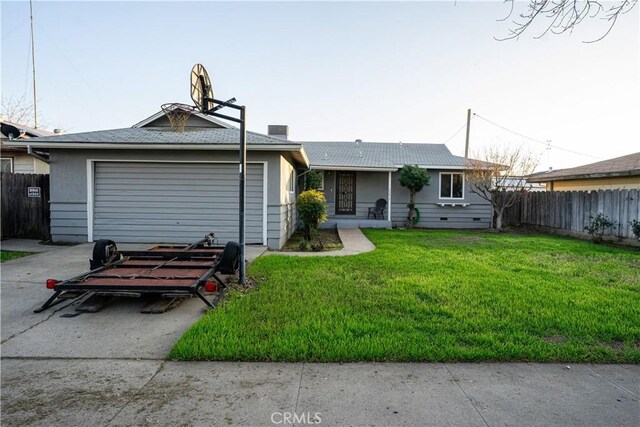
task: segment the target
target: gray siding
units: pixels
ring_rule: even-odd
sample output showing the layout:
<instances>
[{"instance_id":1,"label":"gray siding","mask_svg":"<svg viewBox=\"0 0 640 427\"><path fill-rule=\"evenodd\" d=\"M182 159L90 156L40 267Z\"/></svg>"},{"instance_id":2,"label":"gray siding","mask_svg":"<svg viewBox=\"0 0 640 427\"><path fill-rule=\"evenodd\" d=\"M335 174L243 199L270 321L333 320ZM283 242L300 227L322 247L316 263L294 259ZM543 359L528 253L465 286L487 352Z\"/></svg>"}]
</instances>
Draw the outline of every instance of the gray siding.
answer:
<instances>
[{"instance_id":1,"label":"gray siding","mask_svg":"<svg viewBox=\"0 0 640 427\"><path fill-rule=\"evenodd\" d=\"M52 240L60 242L68 241L77 242L87 241L87 159L98 160L139 160L176 161L222 161L237 162L237 153L233 151L179 151L113 150L85 150L51 149L51 202L52 218L51 222ZM280 152L257 152L249 151L247 157L247 161L268 161L267 177L268 229L269 247L278 249L284 242L280 243L280 224L276 218L277 231L272 239L272 206L277 206L275 216L280 217ZM230 206L229 209L236 210L236 206Z\"/></svg>"},{"instance_id":2,"label":"gray siding","mask_svg":"<svg viewBox=\"0 0 640 427\"><path fill-rule=\"evenodd\" d=\"M471 193L466 182L464 184L464 199L448 200L439 198L440 184L440 172L451 172L453 171L428 170L430 177L430 185L422 189L416 196L416 206L420 212L420 221L416 226L427 228L489 228L491 220L491 207L489 203L476 195ZM407 204L409 200L409 191L399 184L399 172L394 172L392 176L392 222L396 225L404 225L408 211ZM449 206L441 207L437 203L468 203L467 207L457 206L453 207Z\"/></svg>"},{"instance_id":3,"label":"gray siding","mask_svg":"<svg viewBox=\"0 0 640 427\"><path fill-rule=\"evenodd\" d=\"M143 242L186 243L196 241L210 231L214 231L220 244L238 240L238 212L228 207L238 205L238 186L237 165L208 163L145 163L99 162L95 164L94 193L94 240L107 238L120 242ZM263 243L263 168L261 164L249 164L247 168L246 235L246 243Z\"/></svg>"},{"instance_id":4,"label":"gray siding","mask_svg":"<svg viewBox=\"0 0 640 427\"><path fill-rule=\"evenodd\" d=\"M430 184L416 195L416 205L420 212L420 221L417 226L428 228L489 228L491 220L491 208L489 203L469 191L465 182L464 199L448 200L439 198L440 184L440 172L451 172L438 170L429 170ZM324 190L329 218L367 218L368 208L374 206L377 199L382 198L388 201L388 172L356 172L356 215L335 215L335 171L324 171ZM391 219L394 225L403 226L408 212L409 191L399 184L399 172L393 172L392 176L391 195ZM439 206L438 203L465 203L469 206ZM384 217L388 217L389 207L387 207Z\"/></svg>"}]
</instances>

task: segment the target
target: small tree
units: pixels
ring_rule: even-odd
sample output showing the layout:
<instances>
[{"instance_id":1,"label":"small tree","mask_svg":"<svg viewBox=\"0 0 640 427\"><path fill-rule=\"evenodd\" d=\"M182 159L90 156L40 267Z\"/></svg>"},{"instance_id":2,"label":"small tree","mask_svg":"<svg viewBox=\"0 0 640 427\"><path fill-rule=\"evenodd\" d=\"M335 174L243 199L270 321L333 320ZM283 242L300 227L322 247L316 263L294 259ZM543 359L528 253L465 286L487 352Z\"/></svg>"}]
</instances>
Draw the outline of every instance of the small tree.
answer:
<instances>
[{"instance_id":1,"label":"small tree","mask_svg":"<svg viewBox=\"0 0 640 427\"><path fill-rule=\"evenodd\" d=\"M303 232L307 240L311 240L313 234L317 229L319 225L327 220L326 201L323 193L316 190L306 190L297 197L296 202L298 217L299 227Z\"/></svg>"},{"instance_id":2,"label":"small tree","mask_svg":"<svg viewBox=\"0 0 640 427\"><path fill-rule=\"evenodd\" d=\"M412 228L415 217L415 197L417 192L421 191L424 186L428 186L430 181L430 177L428 174L426 169L421 168L416 165L404 165L400 171L399 181L402 186L408 188L410 193L409 198L409 203L407 206L409 209L408 216L406 222L407 228Z\"/></svg>"},{"instance_id":3,"label":"small tree","mask_svg":"<svg viewBox=\"0 0 640 427\"><path fill-rule=\"evenodd\" d=\"M311 189L315 190L319 190L322 184L322 177L323 171L311 170L305 174L305 179L304 186L306 191Z\"/></svg>"},{"instance_id":4,"label":"small tree","mask_svg":"<svg viewBox=\"0 0 640 427\"><path fill-rule=\"evenodd\" d=\"M488 147L481 156L482 160L468 159L465 175L470 191L490 203L496 219L496 230L502 230L502 220L505 209L514 205L531 186L526 180L526 176L533 173L538 164L538 158L517 148Z\"/></svg>"}]
</instances>

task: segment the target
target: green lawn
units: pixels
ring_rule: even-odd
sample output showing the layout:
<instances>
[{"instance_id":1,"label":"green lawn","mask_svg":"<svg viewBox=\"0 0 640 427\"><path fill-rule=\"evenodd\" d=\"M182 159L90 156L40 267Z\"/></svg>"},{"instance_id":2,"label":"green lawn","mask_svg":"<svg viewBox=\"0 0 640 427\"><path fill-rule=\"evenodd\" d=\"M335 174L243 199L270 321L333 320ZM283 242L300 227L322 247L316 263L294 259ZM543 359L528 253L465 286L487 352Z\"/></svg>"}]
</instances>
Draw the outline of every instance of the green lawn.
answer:
<instances>
[{"instance_id":1,"label":"green lawn","mask_svg":"<svg viewBox=\"0 0 640 427\"><path fill-rule=\"evenodd\" d=\"M516 361L613 362L640 363L640 252L594 244L569 238L461 231L417 231L366 230L365 234L377 245L378 250L357 256L304 258L277 256L262 256L249 268L249 273L258 283L258 288L249 292L231 291L220 307L210 311L190 328L174 347L168 357L181 359L271 361Z\"/></svg>"},{"instance_id":2,"label":"green lawn","mask_svg":"<svg viewBox=\"0 0 640 427\"><path fill-rule=\"evenodd\" d=\"M5 251L0 251L0 262L2 262L22 257L27 256L32 254L29 252L6 251Z\"/></svg>"}]
</instances>

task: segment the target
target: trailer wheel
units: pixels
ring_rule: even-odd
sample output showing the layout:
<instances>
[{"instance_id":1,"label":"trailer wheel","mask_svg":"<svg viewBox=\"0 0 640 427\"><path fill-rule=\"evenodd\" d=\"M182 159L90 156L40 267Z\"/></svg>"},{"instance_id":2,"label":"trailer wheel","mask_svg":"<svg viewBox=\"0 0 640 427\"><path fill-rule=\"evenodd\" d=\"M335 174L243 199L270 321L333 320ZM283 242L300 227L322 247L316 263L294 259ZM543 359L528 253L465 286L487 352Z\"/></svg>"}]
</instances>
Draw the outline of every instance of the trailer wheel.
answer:
<instances>
[{"instance_id":1,"label":"trailer wheel","mask_svg":"<svg viewBox=\"0 0 640 427\"><path fill-rule=\"evenodd\" d=\"M94 244L93 255L93 259L90 260L90 266L91 270L101 267L120 258L119 252L117 251L117 247L114 241L106 239L101 239Z\"/></svg>"}]
</instances>

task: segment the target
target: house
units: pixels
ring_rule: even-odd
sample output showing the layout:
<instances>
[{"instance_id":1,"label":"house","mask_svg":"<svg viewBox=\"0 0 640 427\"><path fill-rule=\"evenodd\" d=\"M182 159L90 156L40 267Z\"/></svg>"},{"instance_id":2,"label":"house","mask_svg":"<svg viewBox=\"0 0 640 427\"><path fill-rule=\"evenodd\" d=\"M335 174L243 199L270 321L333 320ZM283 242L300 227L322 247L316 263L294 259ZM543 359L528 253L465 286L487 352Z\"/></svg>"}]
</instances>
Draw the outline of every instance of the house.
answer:
<instances>
[{"instance_id":1,"label":"house","mask_svg":"<svg viewBox=\"0 0 640 427\"><path fill-rule=\"evenodd\" d=\"M215 231L219 243L237 239L238 167L238 129L212 117L197 113L190 115L183 132L174 131L164 113L160 112L129 128L106 130L44 137L30 145L50 152L51 178L51 234L54 241L86 242L106 238L121 242L189 242L200 238L210 231ZM295 196L299 191L297 181L309 168L323 171L324 190L329 206L329 225L385 227L403 223L407 214L408 190L398 184L399 169L405 164L417 164L428 169L432 183L417 195L417 205L421 215L419 227L489 227L492 210L488 203L468 192L464 180L464 158L453 156L443 144L395 144L356 142L297 142L289 140L286 126L270 126L270 135L247 132L247 180L246 243L264 244L276 250L282 247L296 228ZM368 210L381 197L389 202L384 219L367 218ZM12 140L11 146L25 147L26 141Z\"/></svg>"},{"instance_id":2,"label":"house","mask_svg":"<svg viewBox=\"0 0 640 427\"><path fill-rule=\"evenodd\" d=\"M491 220L491 208L489 203L468 190L464 177L465 157L453 156L444 144L422 144L365 142L358 140L354 142L321 142L307 141L302 143L309 158L310 168L322 172L323 180L322 189L328 204L328 220L324 226L392 227L404 225L408 212L409 190L399 184L399 169L408 164L420 166L427 169L431 179L430 184L416 195L416 204L420 217L416 227L435 228L489 228ZM374 207L377 199L384 199L388 202L384 219L369 219L368 208Z\"/></svg>"},{"instance_id":3,"label":"house","mask_svg":"<svg viewBox=\"0 0 640 427\"><path fill-rule=\"evenodd\" d=\"M572 168L556 170L532 174L526 180L532 183L545 183L547 191L581 191L615 189L640 189L640 152Z\"/></svg>"},{"instance_id":4,"label":"house","mask_svg":"<svg viewBox=\"0 0 640 427\"><path fill-rule=\"evenodd\" d=\"M39 174L49 174L49 165L47 164L48 154L45 152L36 150L29 153L28 148L9 146L6 144L9 140L16 139L27 139L54 135L54 133L20 124L15 123L2 119L0 123L2 131L0 134L0 154L1 172L8 173ZM10 129L17 129L20 135L13 135Z\"/></svg>"}]
</instances>

